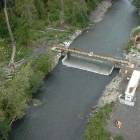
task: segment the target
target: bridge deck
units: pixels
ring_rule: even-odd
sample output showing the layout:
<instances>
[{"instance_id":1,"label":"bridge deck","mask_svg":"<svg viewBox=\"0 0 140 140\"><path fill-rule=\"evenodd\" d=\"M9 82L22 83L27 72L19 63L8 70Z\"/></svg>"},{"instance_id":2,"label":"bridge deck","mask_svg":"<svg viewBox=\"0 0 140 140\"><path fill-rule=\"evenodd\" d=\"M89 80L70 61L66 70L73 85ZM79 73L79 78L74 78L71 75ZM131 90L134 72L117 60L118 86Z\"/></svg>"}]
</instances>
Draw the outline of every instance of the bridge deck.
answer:
<instances>
[{"instance_id":1,"label":"bridge deck","mask_svg":"<svg viewBox=\"0 0 140 140\"><path fill-rule=\"evenodd\" d=\"M64 51L68 53L74 53L88 56L92 57L106 60L111 61L118 64L123 64L127 65L132 68L136 65L135 64L131 62L121 59L114 57L101 54L99 54L91 52L86 52L81 50L71 49L66 48L62 47L53 47L52 50Z\"/></svg>"}]
</instances>

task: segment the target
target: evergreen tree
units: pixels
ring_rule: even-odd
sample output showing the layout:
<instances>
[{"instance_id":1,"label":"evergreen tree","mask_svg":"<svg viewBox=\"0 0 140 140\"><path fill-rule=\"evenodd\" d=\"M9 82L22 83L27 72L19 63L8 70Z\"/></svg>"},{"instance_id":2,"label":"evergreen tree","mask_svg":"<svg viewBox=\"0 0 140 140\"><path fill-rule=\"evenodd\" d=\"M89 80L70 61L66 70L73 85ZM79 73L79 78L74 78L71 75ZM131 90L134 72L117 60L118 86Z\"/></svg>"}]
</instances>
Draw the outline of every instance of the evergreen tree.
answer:
<instances>
[{"instance_id":1,"label":"evergreen tree","mask_svg":"<svg viewBox=\"0 0 140 140\"><path fill-rule=\"evenodd\" d=\"M14 121L15 120L23 117L25 109L27 108L26 99L27 95L26 94L26 90L29 86L29 76L31 73L32 72L29 64L27 65L20 70L19 71L15 76L12 81L9 82L7 86L8 88L5 89L6 94L6 98L5 100L7 101L5 111L6 109L6 111L9 115L9 119Z\"/></svg>"},{"instance_id":2,"label":"evergreen tree","mask_svg":"<svg viewBox=\"0 0 140 140\"><path fill-rule=\"evenodd\" d=\"M39 18L44 19L45 17L46 12L42 1L40 0L34 0L34 2L38 15Z\"/></svg>"},{"instance_id":3,"label":"evergreen tree","mask_svg":"<svg viewBox=\"0 0 140 140\"><path fill-rule=\"evenodd\" d=\"M66 3L69 3L69 5L66 6L65 11L65 18L67 22L67 23L71 24L75 26L75 25L78 26L83 26L87 25L88 21L89 21L88 17L87 12L88 11L87 6L84 0L79 1L81 2L74 0L73 1L71 0L70 4L69 2L70 1L66 1Z\"/></svg>"},{"instance_id":4,"label":"evergreen tree","mask_svg":"<svg viewBox=\"0 0 140 140\"><path fill-rule=\"evenodd\" d=\"M47 7L48 15L49 19L48 19L50 23L53 23L54 21L59 23L60 10L59 6L60 8L60 3L58 3L58 0L48 0L47 3Z\"/></svg>"},{"instance_id":5,"label":"evergreen tree","mask_svg":"<svg viewBox=\"0 0 140 140\"><path fill-rule=\"evenodd\" d=\"M15 10L18 17L19 15L18 30L17 28L16 33L18 37L18 41L21 43L28 44L31 40L31 30L33 27L32 28L33 24L33 14L35 9L34 4L34 0L16 0L15 6Z\"/></svg>"},{"instance_id":6,"label":"evergreen tree","mask_svg":"<svg viewBox=\"0 0 140 140\"><path fill-rule=\"evenodd\" d=\"M7 137L7 135L10 129L11 124L17 119L19 119L23 117L27 108L28 107L26 103L27 97L27 93L26 91L29 86L29 76L32 72L32 71L29 64L28 64L20 70L16 74L13 79L4 86L5 85L0 85L0 92L1 96L0 101L0 136Z\"/></svg>"}]
</instances>

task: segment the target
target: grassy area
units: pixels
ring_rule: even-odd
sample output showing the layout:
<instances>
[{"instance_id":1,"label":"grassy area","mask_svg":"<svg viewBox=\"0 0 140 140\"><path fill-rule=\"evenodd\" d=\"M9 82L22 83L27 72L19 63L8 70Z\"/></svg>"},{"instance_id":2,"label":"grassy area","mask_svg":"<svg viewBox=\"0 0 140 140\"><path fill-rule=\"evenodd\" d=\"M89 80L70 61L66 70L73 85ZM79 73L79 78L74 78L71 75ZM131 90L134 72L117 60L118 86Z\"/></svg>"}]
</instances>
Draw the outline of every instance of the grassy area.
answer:
<instances>
[{"instance_id":1,"label":"grassy area","mask_svg":"<svg viewBox=\"0 0 140 140\"><path fill-rule=\"evenodd\" d=\"M112 111L112 107L113 107L115 103L113 102L109 104L106 104L97 114L92 117L86 130L84 135L83 140L109 140L111 139L111 135L106 131L105 126L105 120L110 118L109 117L109 116ZM123 140L123 137L122 136L118 136L116 137L112 138L115 140Z\"/></svg>"}]
</instances>

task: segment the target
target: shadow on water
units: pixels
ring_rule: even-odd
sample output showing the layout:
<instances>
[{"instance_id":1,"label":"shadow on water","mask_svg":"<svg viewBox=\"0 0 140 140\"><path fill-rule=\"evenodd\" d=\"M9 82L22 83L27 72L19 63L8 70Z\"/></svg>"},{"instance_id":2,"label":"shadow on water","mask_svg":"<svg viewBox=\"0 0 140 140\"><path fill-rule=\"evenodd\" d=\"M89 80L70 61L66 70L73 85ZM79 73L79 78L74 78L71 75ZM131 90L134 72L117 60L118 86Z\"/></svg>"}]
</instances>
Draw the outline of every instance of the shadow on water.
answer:
<instances>
[{"instance_id":1,"label":"shadow on water","mask_svg":"<svg viewBox=\"0 0 140 140\"><path fill-rule=\"evenodd\" d=\"M99 75L94 73L72 68L67 67L62 65L61 60L56 67L46 78L42 86L43 90L36 94L36 98L40 99L44 103L41 107L36 107L31 105L23 119L14 123L12 130L10 134L9 140L80 140L86 128L87 115L89 115L90 109L92 106L96 104L101 96L104 89L107 84L118 74L118 70L115 69L110 76ZM123 57L123 48L127 41L129 35L131 31L135 26L139 25L139 18L138 14L133 6L126 0L117 0L113 5L106 14L104 18L101 22L90 28L88 33L85 32L81 35L72 43L71 47L80 49L88 51L94 51L99 53L111 55L119 57ZM120 47L120 51L116 50Z\"/></svg>"}]
</instances>

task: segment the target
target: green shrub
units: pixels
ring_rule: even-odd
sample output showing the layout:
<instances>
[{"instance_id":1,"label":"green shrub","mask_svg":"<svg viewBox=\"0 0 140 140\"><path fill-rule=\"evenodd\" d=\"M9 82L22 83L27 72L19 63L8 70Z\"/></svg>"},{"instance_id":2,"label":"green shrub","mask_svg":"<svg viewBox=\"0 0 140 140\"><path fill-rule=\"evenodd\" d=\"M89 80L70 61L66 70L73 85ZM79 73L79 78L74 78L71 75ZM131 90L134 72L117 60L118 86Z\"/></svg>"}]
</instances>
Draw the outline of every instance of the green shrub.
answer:
<instances>
[{"instance_id":1,"label":"green shrub","mask_svg":"<svg viewBox=\"0 0 140 140\"><path fill-rule=\"evenodd\" d=\"M133 0L132 3L132 4L138 8L140 11L140 4L139 0Z\"/></svg>"},{"instance_id":2,"label":"green shrub","mask_svg":"<svg viewBox=\"0 0 140 140\"><path fill-rule=\"evenodd\" d=\"M20 45L19 43L15 46L17 47L16 50L17 51L15 57L15 61L18 61L25 57L30 56L31 55L33 51L30 47L26 47L25 45Z\"/></svg>"},{"instance_id":3,"label":"green shrub","mask_svg":"<svg viewBox=\"0 0 140 140\"><path fill-rule=\"evenodd\" d=\"M42 55L41 55L34 60L32 61L31 66L33 70L33 72L29 79L30 86L27 90L30 95L36 93L42 83L42 81L45 76L46 75L51 71L54 61L54 53L50 51L46 53Z\"/></svg>"},{"instance_id":4,"label":"green shrub","mask_svg":"<svg viewBox=\"0 0 140 140\"><path fill-rule=\"evenodd\" d=\"M140 49L138 49L138 52L140 52Z\"/></svg>"},{"instance_id":5,"label":"green shrub","mask_svg":"<svg viewBox=\"0 0 140 140\"><path fill-rule=\"evenodd\" d=\"M36 8L38 15L38 17L43 19L44 17L45 19L45 12L46 12L42 1L40 0L34 0L34 4Z\"/></svg>"},{"instance_id":6,"label":"green shrub","mask_svg":"<svg viewBox=\"0 0 140 140\"><path fill-rule=\"evenodd\" d=\"M0 62L3 61L3 62L7 59L7 55L8 56L6 51L5 48L0 46Z\"/></svg>"},{"instance_id":7,"label":"green shrub","mask_svg":"<svg viewBox=\"0 0 140 140\"><path fill-rule=\"evenodd\" d=\"M36 93L37 92L39 88L42 83L43 77L44 79L44 74L42 72L38 71L39 72L33 72L32 76L31 74L29 80L30 86L27 90L29 94L30 97L31 95Z\"/></svg>"},{"instance_id":8,"label":"green shrub","mask_svg":"<svg viewBox=\"0 0 140 140\"><path fill-rule=\"evenodd\" d=\"M16 15L12 14L11 16L10 14L10 23L12 31L14 34L15 37L17 35L14 33L16 28L17 28L18 24L18 17L17 19ZM18 38L18 37L17 36L17 38Z\"/></svg>"},{"instance_id":9,"label":"green shrub","mask_svg":"<svg viewBox=\"0 0 140 140\"><path fill-rule=\"evenodd\" d=\"M88 14L90 14L90 12L94 10L96 8L97 4L101 2L103 0L93 0L95 1L91 0L86 0L87 5L88 9Z\"/></svg>"},{"instance_id":10,"label":"green shrub","mask_svg":"<svg viewBox=\"0 0 140 140\"><path fill-rule=\"evenodd\" d=\"M4 138L8 137L8 132L11 130L11 126L9 126L9 122L8 121L4 119L3 122L1 119L0 122L0 138L3 138L4 140ZM3 139L1 139L1 140L2 140Z\"/></svg>"},{"instance_id":11,"label":"green shrub","mask_svg":"<svg viewBox=\"0 0 140 140\"><path fill-rule=\"evenodd\" d=\"M37 72L39 71L45 73L43 74L47 74L51 69L51 61L50 56L51 58L50 54L46 54L48 53L41 55L37 58L31 63L32 68Z\"/></svg>"},{"instance_id":12,"label":"green shrub","mask_svg":"<svg viewBox=\"0 0 140 140\"><path fill-rule=\"evenodd\" d=\"M84 135L83 140L110 140L110 135L105 129L105 119L109 118L109 114L111 113L112 109L113 105L114 107L114 102L113 102L109 104L106 104L96 115L92 117L86 130Z\"/></svg>"},{"instance_id":13,"label":"green shrub","mask_svg":"<svg viewBox=\"0 0 140 140\"><path fill-rule=\"evenodd\" d=\"M9 37L7 26L5 20L4 14L2 13L0 13L0 38L4 38Z\"/></svg>"},{"instance_id":14,"label":"green shrub","mask_svg":"<svg viewBox=\"0 0 140 140\"><path fill-rule=\"evenodd\" d=\"M102 108L101 109L99 112L92 117L86 130L84 135L83 140L110 140L110 136L112 136L106 131L105 126L105 120L108 119L109 119L110 115L110 114L112 111L112 109L115 103L113 102L109 103L111 104L107 104ZM122 136L117 136L112 139L114 140L124 140Z\"/></svg>"},{"instance_id":15,"label":"green shrub","mask_svg":"<svg viewBox=\"0 0 140 140\"><path fill-rule=\"evenodd\" d=\"M133 45L133 40L129 39L128 43L127 44L124 49L129 52L132 47L134 44Z\"/></svg>"},{"instance_id":16,"label":"green shrub","mask_svg":"<svg viewBox=\"0 0 140 140\"><path fill-rule=\"evenodd\" d=\"M78 2L76 1L69 5L65 8L65 20L67 23L79 28L86 26L88 24L89 20L87 12L88 11L87 6L85 2L86 1L81 0L83 1Z\"/></svg>"},{"instance_id":17,"label":"green shrub","mask_svg":"<svg viewBox=\"0 0 140 140\"><path fill-rule=\"evenodd\" d=\"M140 35L140 28L136 29L135 29L132 34L134 36L138 35L139 33Z\"/></svg>"}]
</instances>

